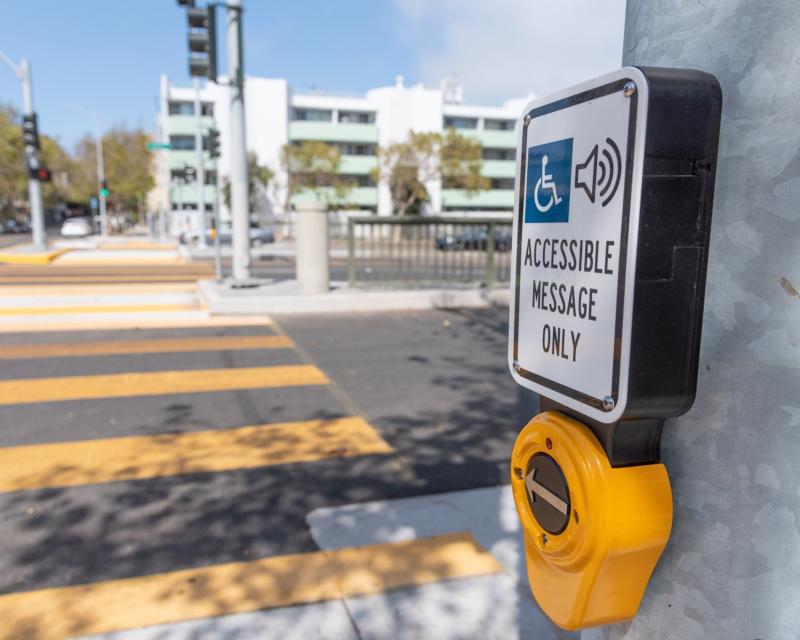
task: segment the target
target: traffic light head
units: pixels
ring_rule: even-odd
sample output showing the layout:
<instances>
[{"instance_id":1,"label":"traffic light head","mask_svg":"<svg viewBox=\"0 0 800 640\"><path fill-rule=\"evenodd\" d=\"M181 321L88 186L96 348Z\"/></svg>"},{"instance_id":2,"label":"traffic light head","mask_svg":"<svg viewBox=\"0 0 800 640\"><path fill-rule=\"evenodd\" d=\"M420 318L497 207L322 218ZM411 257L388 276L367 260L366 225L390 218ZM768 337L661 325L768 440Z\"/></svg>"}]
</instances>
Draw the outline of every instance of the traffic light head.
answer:
<instances>
[{"instance_id":1,"label":"traffic light head","mask_svg":"<svg viewBox=\"0 0 800 640\"><path fill-rule=\"evenodd\" d=\"M105 180L101 182L101 187L99 191L100 195L104 198L108 196L109 195L109 191L107 187L106 181Z\"/></svg>"},{"instance_id":2,"label":"traffic light head","mask_svg":"<svg viewBox=\"0 0 800 640\"><path fill-rule=\"evenodd\" d=\"M187 10L187 17L189 29L188 38L188 44L190 53L189 64L190 76L206 77L215 82L217 77L216 32L216 15L215 6L211 5L203 8L195 8L192 1Z\"/></svg>"},{"instance_id":3,"label":"traffic light head","mask_svg":"<svg viewBox=\"0 0 800 640\"><path fill-rule=\"evenodd\" d=\"M40 147L37 118L36 113L32 114L27 114L23 116L22 121L23 140L26 147L31 147L37 149L41 148Z\"/></svg>"},{"instance_id":4,"label":"traffic light head","mask_svg":"<svg viewBox=\"0 0 800 640\"><path fill-rule=\"evenodd\" d=\"M218 158L220 155L220 134L219 130L213 128L208 131L208 142L209 156L212 158Z\"/></svg>"}]
</instances>

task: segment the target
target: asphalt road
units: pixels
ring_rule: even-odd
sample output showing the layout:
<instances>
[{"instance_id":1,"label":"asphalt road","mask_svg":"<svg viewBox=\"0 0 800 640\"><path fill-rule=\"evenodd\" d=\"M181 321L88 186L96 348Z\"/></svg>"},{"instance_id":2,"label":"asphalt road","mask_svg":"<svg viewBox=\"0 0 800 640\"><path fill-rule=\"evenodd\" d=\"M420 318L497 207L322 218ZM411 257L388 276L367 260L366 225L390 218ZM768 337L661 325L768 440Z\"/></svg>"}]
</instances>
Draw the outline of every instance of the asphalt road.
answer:
<instances>
[{"instance_id":1,"label":"asphalt road","mask_svg":"<svg viewBox=\"0 0 800 640\"><path fill-rule=\"evenodd\" d=\"M273 325L0 335L0 354L14 346L19 356L0 361L0 456L17 455L17 468L0 477L0 583L0 594L88 583L317 550L306 525L306 514L318 507L495 485L508 482L508 460L517 432L536 411L530 399L512 381L506 366L506 308L483 310L280 318ZM184 470L171 459L146 460L151 444L181 446L183 435L208 438L211 451L242 426L291 423L281 437L245 441L250 448L284 446L283 455L292 456L303 442L300 429L313 419L331 423L346 416L364 419L362 442L332 449L313 443L307 460L238 468L236 461L215 460L213 452L202 464L220 465L214 472L196 470L197 460L187 457ZM284 336L295 343L289 348L170 348L170 340ZM272 382L259 388L211 389L241 368ZM116 471L122 479L106 476L127 436L141 437L130 445L142 458ZM270 379L277 369L305 377L318 370L331 382ZM85 354L58 356L61 343L86 347ZM192 375L203 377L196 390L174 391ZM370 454L375 434L390 450ZM163 384L163 393L140 395L151 385ZM23 356L27 347L45 350L36 357ZM25 459L45 467L27 470ZM119 373L136 373L135 377L107 378Z\"/></svg>"}]
</instances>

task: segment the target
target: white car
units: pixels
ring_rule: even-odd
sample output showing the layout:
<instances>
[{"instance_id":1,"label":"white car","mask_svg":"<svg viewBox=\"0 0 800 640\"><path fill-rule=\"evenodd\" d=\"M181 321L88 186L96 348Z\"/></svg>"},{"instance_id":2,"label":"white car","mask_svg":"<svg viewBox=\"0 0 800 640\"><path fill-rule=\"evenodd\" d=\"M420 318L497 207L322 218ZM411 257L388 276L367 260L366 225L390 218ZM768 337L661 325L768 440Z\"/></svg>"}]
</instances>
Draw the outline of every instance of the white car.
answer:
<instances>
[{"instance_id":1,"label":"white car","mask_svg":"<svg viewBox=\"0 0 800 640\"><path fill-rule=\"evenodd\" d=\"M66 219L61 228L61 235L65 237L88 237L92 232L92 228L88 219L80 217Z\"/></svg>"}]
</instances>

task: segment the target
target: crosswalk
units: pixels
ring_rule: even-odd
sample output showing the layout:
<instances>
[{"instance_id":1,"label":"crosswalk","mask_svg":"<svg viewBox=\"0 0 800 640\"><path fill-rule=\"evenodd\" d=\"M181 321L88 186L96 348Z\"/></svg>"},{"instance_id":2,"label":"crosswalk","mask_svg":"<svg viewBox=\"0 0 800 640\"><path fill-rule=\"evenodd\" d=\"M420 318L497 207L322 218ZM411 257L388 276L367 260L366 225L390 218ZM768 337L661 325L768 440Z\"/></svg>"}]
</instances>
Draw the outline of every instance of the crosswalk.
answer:
<instances>
[{"instance_id":1,"label":"crosswalk","mask_svg":"<svg viewBox=\"0 0 800 640\"><path fill-rule=\"evenodd\" d=\"M0 322L0 550L0 639L56 640L224 615L333 600L500 572L502 566L466 532L409 541L321 551L310 540L302 517L311 507L360 499L359 483L377 482L400 462L392 444L335 391L331 379L270 318L208 317L203 310L88 310L76 305L60 314L50 314L46 301L28 308L25 325ZM329 486L349 477L338 496Z\"/></svg>"}]
</instances>

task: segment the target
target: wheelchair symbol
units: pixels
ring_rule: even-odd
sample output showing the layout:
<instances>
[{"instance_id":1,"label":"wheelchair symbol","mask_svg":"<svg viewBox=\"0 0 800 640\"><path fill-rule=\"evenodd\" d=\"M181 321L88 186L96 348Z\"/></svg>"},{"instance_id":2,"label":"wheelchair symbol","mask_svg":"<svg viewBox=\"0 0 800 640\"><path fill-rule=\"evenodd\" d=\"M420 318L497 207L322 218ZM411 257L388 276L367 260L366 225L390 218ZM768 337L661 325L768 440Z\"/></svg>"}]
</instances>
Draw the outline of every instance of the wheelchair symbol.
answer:
<instances>
[{"instance_id":1,"label":"wheelchair symbol","mask_svg":"<svg viewBox=\"0 0 800 640\"><path fill-rule=\"evenodd\" d=\"M562 199L558 194L556 185L551 174L546 173L546 168L550 158L545 154L542 158L542 176L537 180L534 191L534 203L537 209L542 213L547 212L554 204L558 205ZM551 191L550 195L544 205L540 201L540 191Z\"/></svg>"}]
</instances>

